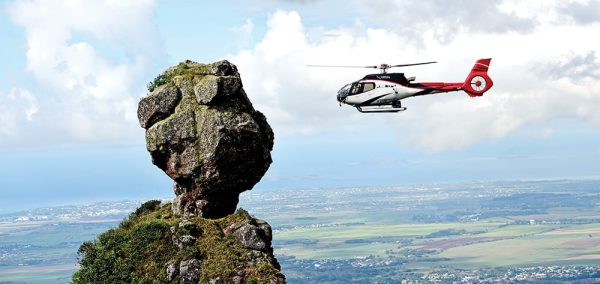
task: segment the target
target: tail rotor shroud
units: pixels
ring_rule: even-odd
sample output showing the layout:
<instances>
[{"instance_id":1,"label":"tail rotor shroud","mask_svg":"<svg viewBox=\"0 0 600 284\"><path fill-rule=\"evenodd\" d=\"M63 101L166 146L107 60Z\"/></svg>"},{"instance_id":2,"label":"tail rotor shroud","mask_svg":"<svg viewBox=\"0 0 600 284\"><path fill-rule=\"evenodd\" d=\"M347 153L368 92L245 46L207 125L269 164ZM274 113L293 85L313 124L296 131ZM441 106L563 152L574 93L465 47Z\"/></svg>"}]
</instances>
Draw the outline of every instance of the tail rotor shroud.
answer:
<instances>
[{"instance_id":1,"label":"tail rotor shroud","mask_svg":"<svg viewBox=\"0 0 600 284\"><path fill-rule=\"evenodd\" d=\"M462 87L462 88L469 96L474 97L481 96L488 90L493 86L493 82L491 78L487 74L488 69L491 62L491 57L486 59L479 59L474 65L466 80Z\"/></svg>"}]
</instances>

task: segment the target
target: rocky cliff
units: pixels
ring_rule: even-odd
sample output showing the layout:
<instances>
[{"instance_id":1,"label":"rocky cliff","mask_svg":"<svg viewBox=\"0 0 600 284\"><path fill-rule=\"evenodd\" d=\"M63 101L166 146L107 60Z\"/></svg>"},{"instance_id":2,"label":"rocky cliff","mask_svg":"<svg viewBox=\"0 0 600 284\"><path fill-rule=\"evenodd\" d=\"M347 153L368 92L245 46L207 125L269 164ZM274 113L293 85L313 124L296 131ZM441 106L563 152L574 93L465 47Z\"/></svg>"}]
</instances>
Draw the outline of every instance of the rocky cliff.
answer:
<instances>
[{"instance_id":1,"label":"rocky cliff","mask_svg":"<svg viewBox=\"0 0 600 284\"><path fill-rule=\"evenodd\" d=\"M146 202L116 228L103 233L93 242L85 242L78 251L80 270L73 274L73 283L285 283L285 277L279 272L280 267L273 255L271 226L266 222L255 218L242 209L236 210L239 193L250 189L260 180L271 164L270 152L273 146L273 133L264 116L253 108L243 89L239 73L234 65L226 61L207 64L186 61L166 70L148 85L149 94L139 101L138 114L140 124L146 131L146 145L154 164L174 180L175 197L172 203L162 204L158 201Z\"/></svg>"}]
</instances>

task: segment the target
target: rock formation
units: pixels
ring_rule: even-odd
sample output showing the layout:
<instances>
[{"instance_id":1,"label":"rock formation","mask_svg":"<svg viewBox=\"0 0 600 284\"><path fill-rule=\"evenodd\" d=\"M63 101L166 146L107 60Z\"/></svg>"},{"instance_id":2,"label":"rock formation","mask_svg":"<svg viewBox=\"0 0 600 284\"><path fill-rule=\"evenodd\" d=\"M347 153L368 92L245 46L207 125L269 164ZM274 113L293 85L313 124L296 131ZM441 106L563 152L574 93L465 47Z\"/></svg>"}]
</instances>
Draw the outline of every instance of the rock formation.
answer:
<instances>
[{"instance_id":1,"label":"rock formation","mask_svg":"<svg viewBox=\"0 0 600 284\"><path fill-rule=\"evenodd\" d=\"M261 178L267 170L272 160L270 154L273 144L273 133L263 114L255 110L244 92L239 73L234 65L226 61L222 61L207 65L186 61L168 69L149 85L151 92L139 101L138 116L141 126L146 129L146 143L154 164L175 181L174 188L176 196L173 201L174 213L182 215L195 215L208 218L219 218L235 212L240 192L251 189Z\"/></svg>"},{"instance_id":2,"label":"rock formation","mask_svg":"<svg viewBox=\"0 0 600 284\"><path fill-rule=\"evenodd\" d=\"M140 100L138 111L140 125L146 129L146 143L154 164L174 180L175 197L172 203L163 204L159 201L150 201L143 204L117 227L102 234L93 242L86 242L79 248L78 255L80 269L73 274L72 283L180 283L185 284L208 283L285 283L285 278L273 254L271 228L269 224L253 217L241 208L236 211L239 193L252 188L262 177L271 163L270 152L273 146L273 133L264 116L253 108L244 91L237 68L226 60L207 65L187 61L168 69L149 84L149 94Z\"/></svg>"}]
</instances>

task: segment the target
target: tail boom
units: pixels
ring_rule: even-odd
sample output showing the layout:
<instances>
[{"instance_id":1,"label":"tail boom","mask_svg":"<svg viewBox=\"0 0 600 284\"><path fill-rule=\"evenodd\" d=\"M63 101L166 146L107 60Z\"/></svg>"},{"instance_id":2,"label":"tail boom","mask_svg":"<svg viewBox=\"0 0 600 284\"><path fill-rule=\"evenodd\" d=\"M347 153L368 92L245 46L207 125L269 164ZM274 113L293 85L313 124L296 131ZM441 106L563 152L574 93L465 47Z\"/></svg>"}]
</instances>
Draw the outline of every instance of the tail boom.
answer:
<instances>
[{"instance_id":1,"label":"tail boom","mask_svg":"<svg viewBox=\"0 0 600 284\"><path fill-rule=\"evenodd\" d=\"M474 97L481 96L493 86L493 82L487 73L492 58L487 59L479 59L474 65L464 82L453 83L437 82L424 82L416 84L417 86L426 90L421 94L430 94L441 93L464 90L469 96Z\"/></svg>"}]
</instances>

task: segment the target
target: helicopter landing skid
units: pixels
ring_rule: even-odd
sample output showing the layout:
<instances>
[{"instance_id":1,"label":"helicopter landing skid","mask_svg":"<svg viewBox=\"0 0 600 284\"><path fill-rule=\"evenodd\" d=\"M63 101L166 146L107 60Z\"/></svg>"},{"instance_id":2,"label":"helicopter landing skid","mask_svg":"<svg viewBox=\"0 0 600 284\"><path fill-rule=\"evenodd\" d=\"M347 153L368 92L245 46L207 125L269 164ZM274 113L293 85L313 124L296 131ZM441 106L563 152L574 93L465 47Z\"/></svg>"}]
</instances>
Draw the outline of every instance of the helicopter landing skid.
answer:
<instances>
[{"instance_id":1,"label":"helicopter landing skid","mask_svg":"<svg viewBox=\"0 0 600 284\"><path fill-rule=\"evenodd\" d=\"M376 113L393 112L397 112L404 111L408 108L404 107L399 107L391 105L382 105L378 106L356 106L357 110L362 113Z\"/></svg>"}]
</instances>

